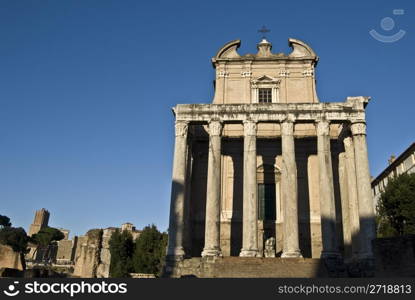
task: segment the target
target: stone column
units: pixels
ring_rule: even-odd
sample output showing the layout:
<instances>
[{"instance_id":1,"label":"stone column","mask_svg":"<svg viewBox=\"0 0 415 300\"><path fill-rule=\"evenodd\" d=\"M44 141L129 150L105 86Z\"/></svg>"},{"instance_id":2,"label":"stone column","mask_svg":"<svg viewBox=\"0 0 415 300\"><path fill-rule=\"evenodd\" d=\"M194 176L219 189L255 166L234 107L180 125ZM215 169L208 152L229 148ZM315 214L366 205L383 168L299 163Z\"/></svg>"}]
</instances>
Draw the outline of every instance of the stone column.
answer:
<instances>
[{"instance_id":1,"label":"stone column","mask_svg":"<svg viewBox=\"0 0 415 300\"><path fill-rule=\"evenodd\" d=\"M243 229L242 248L239 256L248 257L254 257L258 256L258 250L257 221L258 217L257 204L257 172L256 143L256 138L257 124L253 121L247 119L244 123L244 150L243 193Z\"/></svg>"},{"instance_id":2,"label":"stone column","mask_svg":"<svg viewBox=\"0 0 415 300\"><path fill-rule=\"evenodd\" d=\"M352 255L352 242L349 209L349 196L346 166L346 156L345 152L341 152L338 157L339 165L338 163L339 182L341 202L342 220L343 237L344 249L344 257L349 259Z\"/></svg>"},{"instance_id":3,"label":"stone column","mask_svg":"<svg viewBox=\"0 0 415 300\"><path fill-rule=\"evenodd\" d=\"M359 208L357 194L357 184L356 177L355 160L353 140L352 137L348 136L349 137L345 137L343 141L345 150L345 162L347 182L348 189L349 219L350 229L352 248L352 256L357 257L360 251L359 248Z\"/></svg>"},{"instance_id":4,"label":"stone column","mask_svg":"<svg viewBox=\"0 0 415 300\"><path fill-rule=\"evenodd\" d=\"M325 258L339 256L336 239L336 225L335 202L334 194L333 175L331 154L330 147L329 122L324 120L319 120L316 125L317 133L317 143L319 167L319 186L320 208L322 235L322 250L321 257Z\"/></svg>"},{"instance_id":5,"label":"stone column","mask_svg":"<svg viewBox=\"0 0 415 300\"><path fill-rule=\"evenodd\" d=\"M186 181L187 140L188 126L188 122L182 121L176 121L175 128L175 142L173 166L172 185L170 210L168 242L167 256L172 259L179 260L183 259L185 254L183 246L184 234L185 189Z\"/></svg>"},{"instance_id":6,"label":"stone column","mask_svg":"<svg viewBox=\"0 0 415 300\"><path fill-rule=\"evenodd\" d=\"M283 250L282 257L302 257L299 247L299 235L298 212L298 202L297 179L297 169L295 157L294 134L294 123L289 121L281 123L282 143L282 149L283 167L281 180L284 205L283 206L283 230L284 234L283 243Z\"/></svg>"},{"instance_id":7,"label":"stone column","mask_svg":"<svg viewBox=\"0 0 415 300\"><path fill-rule=\"evenodd\" d=\"M366 137L366 124L363 122L357 122L350 125L353 137L355 160L358 202L360 221L360 252L359 257L363 259L367 258L372 259L373 255L372 247L371 243L375 236L374 206L371 189L370 175L368 157Z\"/></svg>"},{"instance_id":8,"label":"stone column","mask_svg":"<svg viewBox=\"0 0 415 300\"><path fill-rule=\"evenodd\" d=\"M221 200L221 137L222 125L220 121L211 121L209 124L209 146L208 163L207 186L206 215L205 238L205 245L202 253L202 257L209 256L221 256L220 241L220 222Z\"/></svg>"}]
</instances>

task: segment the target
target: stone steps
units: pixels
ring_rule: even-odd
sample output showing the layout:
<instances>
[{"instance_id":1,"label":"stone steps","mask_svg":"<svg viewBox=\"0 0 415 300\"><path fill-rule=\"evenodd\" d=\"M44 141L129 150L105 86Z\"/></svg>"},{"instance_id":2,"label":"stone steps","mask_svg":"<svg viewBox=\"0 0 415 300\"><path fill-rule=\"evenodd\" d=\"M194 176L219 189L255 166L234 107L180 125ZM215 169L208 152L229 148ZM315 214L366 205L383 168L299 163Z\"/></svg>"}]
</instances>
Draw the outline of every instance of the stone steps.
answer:
<instances>
[{"instance_id":1,"label":"stone steps","mask_svg":"<svg viewBox=\"0 0 415 300\"><path fill-rule=\"evenodd\" d=\"M172 277L180 277L231 278L304 278L329 277L329 274L322 260L318 259L305 258L259 258L237 257L225 257L210 260L199 258L184 259L184 261L177 263L170 269Z\"/></svg>"}]
</instances>

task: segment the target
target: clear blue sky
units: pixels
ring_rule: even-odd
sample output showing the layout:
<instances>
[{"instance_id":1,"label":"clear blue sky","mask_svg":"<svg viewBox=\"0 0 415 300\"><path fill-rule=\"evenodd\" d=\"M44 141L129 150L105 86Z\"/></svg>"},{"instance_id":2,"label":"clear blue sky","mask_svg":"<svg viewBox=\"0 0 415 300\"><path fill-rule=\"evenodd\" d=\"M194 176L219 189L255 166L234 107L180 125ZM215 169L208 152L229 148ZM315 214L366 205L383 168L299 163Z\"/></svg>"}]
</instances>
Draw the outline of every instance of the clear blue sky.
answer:
<instances>
[{"instance_id":1,"label":"clear blue sky","mask_svg":"<svg viewBox=\"0 0 415 300\"><path fill-rule=\"evenodd\" d=\"M415 84L415 1L271 1L224 1L50 0L0 0L0 214L9 216L15 225L27 228L32 221L35 210L44 207L51 212L50 226L69 228L73 233L82 234L89 228L113 226L129 221L140 227L154 222L162 231L168 227L173 141L173 116L170 108L179 103L209 103L212 98L214 73L209 60L224 43L237 38L242 40L241 53L255 52L260 36L256 31L264 24L273 31L268 35L275 52L290 52L287 41L290 36L308 42L320 57L317 72L318 93L321 101L342 101L348 96L367 95L373 98L367 109L369 156L372 175L377 175L386 165L390 154L399 154L414 140ZM381 43L368 34L372 28L385 35L391 35L402 29L407 34L396 43ZM380 23L386 16L395 20L395 27L387 32ZM404 9L404 15L393 15L393 9Z\"/></svg>"}]
</instances>

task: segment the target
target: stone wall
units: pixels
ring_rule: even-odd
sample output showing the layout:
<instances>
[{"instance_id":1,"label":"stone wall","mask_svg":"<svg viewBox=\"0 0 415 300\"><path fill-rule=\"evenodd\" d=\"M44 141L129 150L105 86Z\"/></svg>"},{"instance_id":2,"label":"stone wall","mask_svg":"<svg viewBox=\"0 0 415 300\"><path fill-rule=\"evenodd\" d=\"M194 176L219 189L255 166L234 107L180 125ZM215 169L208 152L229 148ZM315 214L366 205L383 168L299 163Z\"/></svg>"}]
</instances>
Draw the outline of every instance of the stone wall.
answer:
<instances>
[{"instance_id":1,"label":"stone wall","mask_svg":"<svg viewBox=\"0 0 415 300\"><path fill-rule=\"evenodd\" d=\"M77 237L73 237L75 238L72 240L65 239L65 240L58 241L58 245L56 257L56 263L59 264L69 264L73 261L74 257L74 253L76 248Z\"/></svg>"},{"instance_id":2,"label":"stone wall","mask_svg":"<svg viewBox=\"0 0 415 300\"><path fill-rule=\"evenodd\" d=\"M415 277L415 235L407 235L409 236L385 238L379 238L373 241L373 246L376 262L375 277Z\"/></svg>"},{"instance_id":3,"label":"stone wall","mask_svg":"<svg viewBox=\"0 0 415 300\"><path fill-rule=\"evenodd\" d=\"M109 241L112 235L116 230L115 228L108 228L103 230L102 240L100 254L100 262L98 266L97 271L96 277L101 278L108 278L109 276L110 268L111 256L109 246Z\"/></svg>"},{"instance_id":4,"label":"stone wall","mask_svg":"<svg viewBox=\"0 0 415 300\"><path fill-rule=\"evenodd\" d=\"M75 264L73 276L75 277L90 278L95 278L97 275L97 269L100 262L100 257L102 238L103 233L102 229L92 229L87 232L86 236L79 239L78 242L78 246L76 250L75 259Z\"/></svg>"},{"instance_id":5,"label":"stone wall","mask_svg":"<svg viewBox=\"0 0 415 300\"><path fill-rule=\"evenodd\" d=\"M20 270L24 270L24 263L22 260L20 253L13 251L13 249L9 246L0 244L0 268L7 268Z\"/></svg>"}]
</instances>

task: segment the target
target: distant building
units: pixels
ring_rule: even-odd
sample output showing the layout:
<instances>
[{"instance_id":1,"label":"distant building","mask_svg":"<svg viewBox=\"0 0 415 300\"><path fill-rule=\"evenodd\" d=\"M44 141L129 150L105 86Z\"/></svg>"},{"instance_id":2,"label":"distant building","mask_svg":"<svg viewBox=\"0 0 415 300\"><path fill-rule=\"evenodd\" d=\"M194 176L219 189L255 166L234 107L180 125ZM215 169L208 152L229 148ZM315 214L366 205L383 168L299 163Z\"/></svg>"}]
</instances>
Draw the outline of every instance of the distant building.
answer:
<instances>
[{"instance_id":1,"label":"distant building","mask_svg":"<svg viewBox=\"0 0 415 300\"><path fill-rule=\"evenodd\" d=\"M70 240L69 237L70 230L61 228L57 228L65 235L63 239L54 243L46 248L40 248L33 244L29 245L30 251L25 257L29 268L39 265L50 264L63 270L67 273L71 273L74 277L95 278L93 277L104 278L109 277L111 257L109 246L109 242L113 233L118 230L130 232L135 241L141 233L132 223L127 222L118 227L110 227L103 229L91 229L85 235L75 236ZM30 227L29 231L30 235L36 234L43 228L47 227L50 214L46 209L42 208L41 210L36 211L34 220Z\"/></svg>"},{"instance_id":2,"label":"distant building","mask_svg":"<svg viewBox=\"0 0 415 300\"><path fill-rule=\"evenodd\" d=\"M110 227L103 229L93 229L88 231L84 236L80 236L78 239L75 251L75 256L73 260L74 268L73 276L85 278L108 278L109 276L111 257L109 242L113 233L121 229L121 231L126 230L130 232L134 240L138 238L141 233L132 223L123 223L120 228L114 227Z\"/></svg>"},{"instance_id":3,"label":"distant building","mask_svg":"<svg viewBox=\"0 0 415 300\"><path fill-rule=\"evenodd\" d=\"M78 237L76 236L75 235L73 239L69 239L69 235L70 231L66 229L59 228L60 231L64 234L64 238L61 240L57 242L57 246L56 255L53 260L57 263L55 264L63 265L72 264L74 260L76 247L77 245Z\"/></svg>"},{"instance_id":4,"label":"distant building","mask_svg":"<svg viewBox=\"0 0 415 300\"><path fill-rule=\"evenodd\" d=\"M415 172L415 141L400 155L396 158L395 156L391 156L389 160L389 165L371 182L372 190L374 201L374 206L376 207L380 198L381 193L383 192L388 183L389 179L400 175L404 173L410 174Z\"/></svg>"},{"instance_id":5,"label":"distant building","mask_svg":"<svg viewBox=\"0 0 415 300\"><path fill-rule=\"evenodd\" d=\"M43 208L37 211L36 211L34 220L30 227L29 232L29 236L31 236L37 233L42 229L48 226L48 224L50 213L45 209Z\"/></svg>"}]
</instances>

